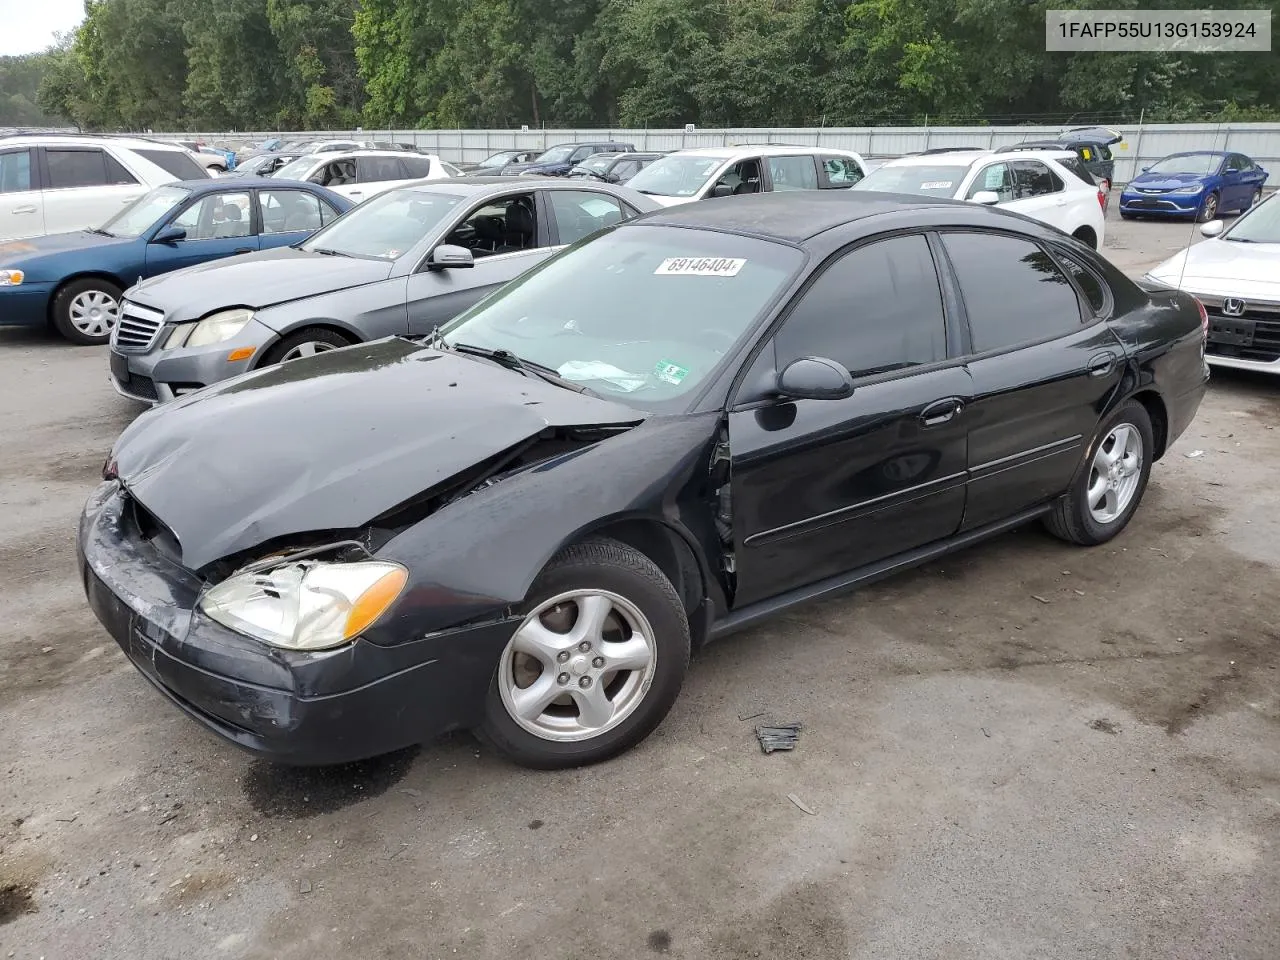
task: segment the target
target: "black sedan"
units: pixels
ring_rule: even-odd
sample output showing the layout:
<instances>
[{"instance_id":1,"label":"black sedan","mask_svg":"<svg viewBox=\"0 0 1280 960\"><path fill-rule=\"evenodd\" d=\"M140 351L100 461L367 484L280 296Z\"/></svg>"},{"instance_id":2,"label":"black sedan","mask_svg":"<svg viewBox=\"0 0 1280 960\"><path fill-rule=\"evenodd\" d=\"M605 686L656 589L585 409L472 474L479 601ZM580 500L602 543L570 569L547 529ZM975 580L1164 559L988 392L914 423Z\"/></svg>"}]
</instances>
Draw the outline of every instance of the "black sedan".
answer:
<instances>
[{"instance_id":1,"label":"black sedan","mask_svg":"<svg viewBox=\"0 0 1280 960\"><path fill-rule=\"evenodd\" d=\"M117 441L78 527L80 565L91 607L146 679L198 723L256 754L291 763L333 763L390 751L456 728L476 729L518 763L557 768L605 759L639 742L663 720L682 686L693 647L798 604L832 595L1037 519L1056 537L1088 547L1114 538L1138 509L1152 467L1193 419L1206 386L1203 311L1191 296L1164 288L1140 289L1084 244L1015 214L931 198L853 192L772 194L680 206L612 227L546 261L420 342L394 337L247 374L143 415Z\"/></svg>"}]
</instances>

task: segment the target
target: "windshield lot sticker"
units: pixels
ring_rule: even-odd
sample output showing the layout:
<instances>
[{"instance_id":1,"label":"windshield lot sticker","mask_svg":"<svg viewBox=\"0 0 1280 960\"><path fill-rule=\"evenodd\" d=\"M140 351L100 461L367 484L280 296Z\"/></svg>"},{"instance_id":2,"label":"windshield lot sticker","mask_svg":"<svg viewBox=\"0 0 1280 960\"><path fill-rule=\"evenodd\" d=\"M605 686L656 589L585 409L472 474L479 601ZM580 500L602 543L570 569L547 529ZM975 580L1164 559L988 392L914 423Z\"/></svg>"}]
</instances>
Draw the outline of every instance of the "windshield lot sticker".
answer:
<instances>
[{"instance_id":1,"label":"windshield lot sticker","mask_svg":"<svg viewBox=\"0 0 1280 960\"><path fill-rule=\"evenodd\" d=\"M670 275L732 277L737 275L747 261L741 258L685 257L665 258L655 271L655 275Z\"/></svg>"},{"instance_id":2,"label":"windshield lot sticker","mask_svg":"<svg viewBox=\"0 0 1280 960\"><path fill-rule=\"evenodd\" d=\"M678 385L690 374L688 369L665 360L661 360L655 365L654 374L661 381L674 385Z\"/></svg>"},{"instance_id":3,"label":"windshield lot sticker","mask_svg":"<svg viewBox=\"0 0 1280 960\"><path fill-rule=\"evenodd\" d=\"M920 189L925 190L948 189L952 187L954 181L927 181L920 184Z\"/></svg>"},{"instance_id":4,"label":"windshield lot sticker","mask_svg":"<svg viewBox=\"0 0 1280 960\"><path fill-rule=\"evenodd\" d=\"M644 386L648 379L646 375L630 373L613 365L600 361L590 361L572 360L562 364L556 371L563 378L577 382L587 380L596 380L607 383L623 392L630 393Z\"/></svg>"}]
</instances>

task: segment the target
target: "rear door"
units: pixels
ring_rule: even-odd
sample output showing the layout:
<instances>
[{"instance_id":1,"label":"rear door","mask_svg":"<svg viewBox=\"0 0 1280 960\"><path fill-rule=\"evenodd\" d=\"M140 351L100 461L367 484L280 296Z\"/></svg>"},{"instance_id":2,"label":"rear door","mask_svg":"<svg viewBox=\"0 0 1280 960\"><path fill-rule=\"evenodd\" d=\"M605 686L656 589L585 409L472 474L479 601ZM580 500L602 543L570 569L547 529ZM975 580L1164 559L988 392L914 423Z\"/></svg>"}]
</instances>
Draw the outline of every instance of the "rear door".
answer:
<instances>
[{"instance_id":1,"label":"rear door","mask_svg":"<svg viewBox=\"0 0 1280 960\"><path fill-rule=\"evenodd\" d=\"M41 236L45 234L44 201L40 186L34 148L20 147L0 150L0 241Z\"/></svg>"},{"instance_id":2,"label":"rear door","mask_svg":"<svg viewBox=\"0 0 1280 960\"><path fill-rule=\"evenodd\" d=\"M147 192L147 187L143 185L113 157L98 147L68 146L38 147L43 185L44 212L46 232L52 234L99 227L123 207Z\"/></svg>"},{"instance_id":3,"label":"rear door","mask_svg":"<svg viewBox=\"0 0 1280 960\"><path fill-rule=\"evenodd\" d=\"M960 358L949 359L947 313L929 241L923 234L902 234L836 253L798 296L780 328L743 381L745 389L764 382L797 358L822 357L847 366L856 383L854 395L842 400L756 399L757 394L745 393L729 413L734 558L737 578L734 605L739 606L872 563L953 534L961 523L964 505L970 376Z\"/></svg>"},{"instance_id":4,"label":"rear door","mask_svg":"<svg viewBox=\"0 0 1280 960\"><path fill-rule=\"evenodd\" d=\"M354 201L359 202L410 180L398 156L357 156L355 162L357 185L344 192Z\"/></svg>"},{"instance_id":5,"label":"rear door","mask_svg":"<svg viewBox=\"0 0 1280 960\"><path fill-rule=\"evenodd\" d=\"M816 158L812 155L798 155L796 156L772 156L767 158L766 167L768 174L768 189L775 191L817 190L819 186Z\"/></svg>"},{"instance_id":6,"label":"rear door","mask_svg":"<svg viewBox=\"0 0 1280 960\"><path fill-rule=\"evenodd\" d=\"M169 243L148 243L145 267L149 276L241 253L259 250L258 218L250 190L241 189L204 195L191 201L172 218L169 225L186 231L186 238Z\"/></svg>"},{"instance_id":7,"label":"rear door","mask_svg":"<svg viewBox=\"0 0 1280 960\"><path fill-rule=\"evenodd\" d=\"M968 417L968 461L970 480L963 525L965 530L999 520L1064 493L1126 368L1123 348L1104 320L1110 309L1103 282L1082 262L1023 237L991 232L948 231L941 237L965 311L969 341L966 347L974 394ZM1079 282L1068 279L1068 271L1079 276Z\"/></svg>"},{"instance_id":8,"label":"rear door","mask_svg":"<svg viewBox=\"0 0 1280 960\"><path fill-rule=\"evenodd\" d=\"M317 195L304 190L283 188L255 190L260 227L258 244L262 250L297 244L340 214Z\"/></svg>"},{"instance_id":9,"label":"rear door","mask_svg":"<svg viewBox=\"0 0 1280 960\"><path fill-rule=\"evenodd\" d=\"M1070 201L1064 181L1043 162L1036 160L1018 160L1010 162L1015 187L1015 200L1005 205L1009 210L1021 213L1071 233L1076 225L1070 223Z\"/></svg>"}]
</instances>

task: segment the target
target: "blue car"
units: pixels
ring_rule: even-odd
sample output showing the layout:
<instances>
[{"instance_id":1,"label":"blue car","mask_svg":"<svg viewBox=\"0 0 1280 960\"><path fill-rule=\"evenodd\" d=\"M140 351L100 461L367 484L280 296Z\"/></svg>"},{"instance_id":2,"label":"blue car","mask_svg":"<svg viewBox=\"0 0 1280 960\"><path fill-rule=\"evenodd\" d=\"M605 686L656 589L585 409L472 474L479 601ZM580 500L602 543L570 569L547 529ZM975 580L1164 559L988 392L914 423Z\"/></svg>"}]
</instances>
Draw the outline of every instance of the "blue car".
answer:
<instances>
[{"instance_id":1,"label":"blue car","mask_svg":"<svg viewBox=\"0 0 1280 960\"><path fill-rule=\"evenodd\" d=\"M0 243L0 325L50 326L68 340L85 345L106 344L118 317L122 291L141 279L236 254L293 245L353 206L351 200L315 184L273 180L259 182L212 180L183 181L160 187L130 203L99 229Z\"/></svg>"},{"instance_id":2,"label":"blue car","mask_svg":"<svg viewBox=\"0 0 1280 960\"><path fill-rule=\"evenodd\" d=\"M1268 172L1244 154L1219 151L1200 151L1172 154L1147 167L1125 187L1121 195L1120 210L1122 218L1129 219L1142 215L1189 217L1204 222L1215 220L1221 212L1242 212L1260 201Z\"/></svg>"}]
</instances>

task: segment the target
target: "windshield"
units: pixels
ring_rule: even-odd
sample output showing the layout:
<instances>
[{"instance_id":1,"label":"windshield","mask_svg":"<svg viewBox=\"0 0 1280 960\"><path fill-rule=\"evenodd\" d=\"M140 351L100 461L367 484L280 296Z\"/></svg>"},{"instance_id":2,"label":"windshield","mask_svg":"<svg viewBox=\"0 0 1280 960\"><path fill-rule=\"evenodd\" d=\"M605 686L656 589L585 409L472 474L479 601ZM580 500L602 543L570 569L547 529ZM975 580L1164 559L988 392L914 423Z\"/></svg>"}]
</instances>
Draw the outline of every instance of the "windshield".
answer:
<instances>
[{"instance_id":1,"label":"windshield","mask_svg":"<svg viewBox=\"0 0 1280 960\"><path fill-rule=\"evenodd\" d=\"M513 151L496 154L482 161L479 166L483 168L500 168L506 165L514 159L518 154Z\"/></svg>"},{"instance_id":2,"label":"windshield","mask_svg":"<svg viewBox=\"0 0 1280 960\"><path fill-rule=\"evenodd\" d=\"M250 173L255 171L267 164L274 161L274 156L265 154L255 157L249 158L238 163L236 168L236 172Z\"/></svg>"},{"instance_id":3,"label":"windshield","mask_svg":"<svg viewBox=\"0 0 1280 960\"><path fill-rule=\"evenodd\" d=\"M140 236L161 218L190 195L190 190L172 186L165 186L145 194L120 211L103 225L101 231L115 237L134 239Z\"/></svg>"},{"instance_id":4,"label":"windshield","mask_svg":"<svg viewBox=\"0 0 1280 960\"><path fill-rule=\"evenodd\" d=\"M392 261L404 255L445 219L461 201L459 197L407 189L385 192L372 198L318 232L301 245L303 250L334 253L351 257Z\"/></svg>"},{"instance_id":5,"label":"windshield","mask_svg":"<svg viewBox=\"0 0 1280 960\"><path fill-rule=\"evenodd\" d=\"M612 156L595 158L589 158L576 166L575 169L584 169L599 173L603 173L607 171L614 159Z\"/></svg>"},{"instance_id":6,"label":"windshield","mask_svg":"<svg viewBox=\"0 0 1280 960\"><path fill-rule=\"evenodd\" d=\"M1260 204L1239 219L1223 234L1223 238L1235 241L1280 244L1280 205L1274 200L1274 196Z\"/></svg>"},{"instance_id":7,"label":"windshield","mask_svg":"<svg viewBox=\"0 0 1280 960\"><path fill-rule=\"evenodd\" d=\"M282 166L271 175L275 178L284 179L305 180L307 176L320 158L313 155L307 155L294 160Z\"/></svg>"},{"instance_id":8,"label":"windshield","mask_svg":"<svg viewBox=\"0 0 1280 960\"><path fill-rule=\"evenodd\" d=\"M629 181L628 187L645 193L676 197L690 197L699 192L712 174L726 159L722 157L710 157L670 155L657 160L641 171Z\"/></svg>"},{"instance_id":9,"label":"windshield","mask_svg":"<svg viewBox=\"0 0 1280 960\"><path fill-rule=\"evenodd\" d=\"M1213 154L1185 154L1167 157L1150 166L1146 171L1150 173L1183 173L1201 175L1211 174L1216 171L1222 160L1220 156Z\"/></svg>"},{"instance_id":10,"label":"windshield","mask_svg":"<svg viewBox=\"0 0 1280 960\"><path fill-rule=\"evenodd\" d=\"M946 164L928 165L903 164L883 166L873 171L860 181L854 184L851 189L914 194L950 198L954 197L969 169L967 165Z\"/></svg>"},{"instance_id":11,"label":"windshield","mask_svg":"<svg viewBox=\"0 0 1280 960\"><path fill-rule=\"evenodd\" d=\"M563 145L549 149L535 159L534 163L557 163L567 161L574 151L573 145Z\"/></svg>"},{"instance_id":12,"label":"windshield","mask_svg":"<svg viewBox=\"0 0 1280 960\"><path fill-rule=\"evenodd\" d=\"M604 396L621 399L640 408L684 408L690 396L754 326L761 313L799 267L804 256L794 248L759 239L697 230L637 225L597 234L547 261L454 320L445 329L445 343L506 350L526 360L546 366Z\"/></svg>"}]
</instances>

